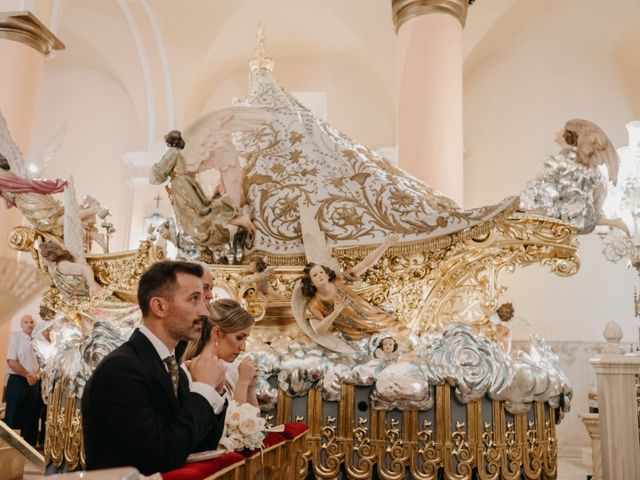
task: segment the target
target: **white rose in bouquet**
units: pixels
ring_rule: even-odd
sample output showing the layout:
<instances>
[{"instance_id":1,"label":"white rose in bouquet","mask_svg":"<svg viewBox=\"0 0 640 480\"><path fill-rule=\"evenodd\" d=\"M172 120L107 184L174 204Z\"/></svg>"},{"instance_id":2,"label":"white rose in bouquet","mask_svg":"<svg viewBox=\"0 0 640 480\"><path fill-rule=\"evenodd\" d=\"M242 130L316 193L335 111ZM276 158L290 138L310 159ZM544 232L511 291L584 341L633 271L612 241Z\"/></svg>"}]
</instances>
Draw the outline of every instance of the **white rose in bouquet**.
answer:
<instances>
[{"instance_id":1,"label":"white rose in bouquet","mask_svg":"<svg viewBox=\"0 0 640 480\"><path fill-rule=\"evenodd\" d=\"M225 419L226 425L233 426L238 426L240 423L242 417L240 409L232 409L231 405L229 405Z\"/></svg>"},{"instance_id":2,"label":"white rose in bouquet","mask_svg":"<svg viewBox=\"0 0 640 480\"><path fill-rule=\"evenodd\" d=\"M230 451L241 450L245 448L254 449L261 448L265 437L266 425L266 421L260 417L260 412L258 408L246 403L240 405L236 402L232 400L228 404L225 420L225 429L219 444Z\"/></svg>"},{"instance_id":3,"label":"white rose in bouquet","mask_svg":"<svg viewBox=\"0 0 640 480\"><path fill-rule=\"evenodd\" d=\"M239 429L242 434L246 436L250 436L254 434L258 431L258 423L256 418L244 418L239 425Z\"/></svg>"},{"instance_id":4,"label":"white rose in bouquet","mask_svg":"<svg viewBox=\"0 0 640 480\"><path fill-rule=\"evenodd\" d=\"M235 433L230 435L230 440L232 441L234 450L239 450L243 448L244 448L244 440L242 436L242 435Z\"/></svg>"}]
</instances>

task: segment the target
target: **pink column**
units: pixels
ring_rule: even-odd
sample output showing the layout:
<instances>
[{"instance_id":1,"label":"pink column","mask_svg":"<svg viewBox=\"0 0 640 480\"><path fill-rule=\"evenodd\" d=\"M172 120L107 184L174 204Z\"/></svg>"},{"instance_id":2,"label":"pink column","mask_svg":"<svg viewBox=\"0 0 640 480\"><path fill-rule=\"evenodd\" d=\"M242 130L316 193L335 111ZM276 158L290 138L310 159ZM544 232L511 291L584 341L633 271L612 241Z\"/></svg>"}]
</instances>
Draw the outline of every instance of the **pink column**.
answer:
<instances>
[{"instance_id":1,"label":"pink column","mask_svg":"<svg viewBox=\"0 0 640 480\"><path fill-rule=\"evenodd\" d=\"M399 78L398 119L397 126L398 157L400 166L421 180L437 189L461 205L463 201L463 172L462 69L463 65L462 42L462 31L467 9L467 0L392 0L394 18L398 39Z\"/></svg>"}]
</instances>

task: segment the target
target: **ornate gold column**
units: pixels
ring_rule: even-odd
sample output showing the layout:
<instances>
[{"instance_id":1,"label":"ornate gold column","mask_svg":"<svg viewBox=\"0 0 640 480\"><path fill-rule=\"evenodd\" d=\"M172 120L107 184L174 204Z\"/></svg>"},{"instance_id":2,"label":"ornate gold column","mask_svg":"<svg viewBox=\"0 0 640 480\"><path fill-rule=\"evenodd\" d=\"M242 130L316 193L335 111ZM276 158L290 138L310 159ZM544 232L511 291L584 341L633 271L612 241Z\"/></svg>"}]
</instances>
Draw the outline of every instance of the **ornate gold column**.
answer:
<instances>
[{"instance_id":1,"label":"ornate gold column","mask_svg":"<svg viewBox=\"0 0 640 480\"><path fill-rule=\"evenodd\" d=\"M44 54L48 54L65 46L30 12L0 12L0 59L2 59L2 75L0 75L0 110L5 118L14 140L24 153L28 152L32 120L36 108L44 61ZM11 267L15 262L17 254L9 248L7 240L11 229L21 223L22 215L15 209L6 210L2 204L0 218L0 273L16 271ZM0 319L0 358L5 359L10 329L10 318L5 317ZM0 385L4 385L6 362L2 361L0 365ZM6 279L0 278L3 285L9 284ZM40 5L46 7L46 1ZM43 14L47 14L46 8Z\"/></svg>"},{"instance_id":2,"label":"ornate gold column","mask_svg":"<svg viewBox=\"0 0 640 480\"><path fill-rule=\"evenodd\" d=\"M463 200L463 137L462 106L462 31L466 17L468 0L392 0L393 19L398 39L398 58L399 88L397 129L398 157L400 166L418 178L439 190L461 205Z\"/></svg>"}]
</instances>

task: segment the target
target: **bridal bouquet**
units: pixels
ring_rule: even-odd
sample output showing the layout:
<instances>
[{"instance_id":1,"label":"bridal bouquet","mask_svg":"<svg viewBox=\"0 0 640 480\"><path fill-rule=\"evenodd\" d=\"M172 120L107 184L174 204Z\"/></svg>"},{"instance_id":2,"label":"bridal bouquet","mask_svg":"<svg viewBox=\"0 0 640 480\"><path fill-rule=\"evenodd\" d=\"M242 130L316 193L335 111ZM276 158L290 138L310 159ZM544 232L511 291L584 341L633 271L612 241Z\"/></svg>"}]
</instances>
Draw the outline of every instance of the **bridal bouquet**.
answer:
<instances>
[{"instance_id":1,"label":"bridal bouquet","mask_svg":"<svg viewBox=\"0 0 640 480\"><path fill-rule=\"evenodd\" d=\"M247 403L239 404L235 401L231 400L227 408L225 422L225 428L219 444L229 451L237 451L245 448L252 449L256 449L261 448L265 437L266 427L266 421L260 415L260 409Z\"/></svg>"}]
</instances>

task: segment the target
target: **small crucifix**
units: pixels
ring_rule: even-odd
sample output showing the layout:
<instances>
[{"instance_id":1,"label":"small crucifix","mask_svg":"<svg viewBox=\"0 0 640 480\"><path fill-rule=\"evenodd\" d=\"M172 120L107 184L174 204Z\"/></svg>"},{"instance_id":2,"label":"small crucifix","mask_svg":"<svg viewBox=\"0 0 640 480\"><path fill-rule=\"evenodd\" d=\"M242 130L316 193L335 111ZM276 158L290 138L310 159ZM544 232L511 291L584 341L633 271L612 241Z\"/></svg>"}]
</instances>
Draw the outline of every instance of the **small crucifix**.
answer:
<instances>
[{"instance_id":1,"label":"small crucifix","mask_svg":"<svg viewBox=\"0 0 640 480\"><path fill-rule=\"evenodd\" d=\"M156 204L156 209L159 208L159 202L162 201L162 197L159 196L159 194L154 197L153 196L153 200L155 200Z\"/></svg>"}]
</instances>

